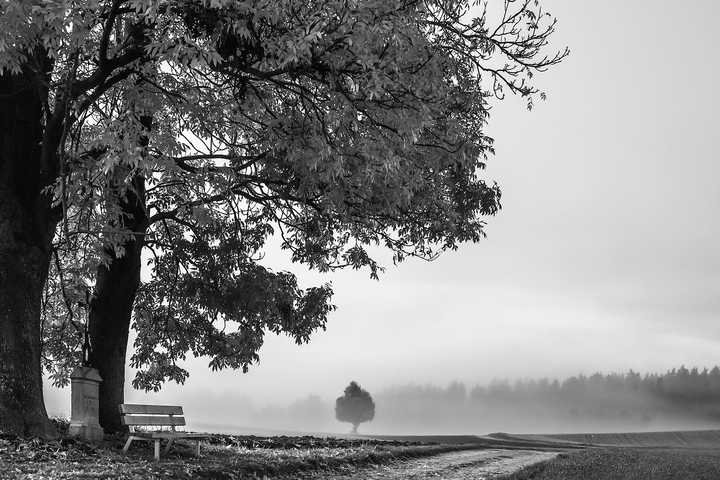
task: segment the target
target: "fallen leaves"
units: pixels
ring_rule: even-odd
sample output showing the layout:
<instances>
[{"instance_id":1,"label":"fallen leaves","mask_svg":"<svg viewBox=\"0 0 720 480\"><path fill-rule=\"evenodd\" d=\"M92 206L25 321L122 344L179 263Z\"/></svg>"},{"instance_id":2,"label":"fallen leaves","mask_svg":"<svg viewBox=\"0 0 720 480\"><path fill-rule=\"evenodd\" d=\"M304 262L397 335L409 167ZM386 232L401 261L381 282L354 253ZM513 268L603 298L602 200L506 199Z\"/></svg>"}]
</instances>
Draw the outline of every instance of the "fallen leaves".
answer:
<instances>
[{"instance_id":1,"label":"fallen leaves","mask_svg":"<svg viewBox=\"0 0 720 480\"><path fill-rule=\"evenodd\" d=\"M10 480L118 479L123 480L197 479L218 480L234 480L242 478L294 477L301 472L310 473L314 471L340 471L350 466L381 464L398 459L425 456L464 448L460 446L451 446L414 442L286 436L268 437L226 435L213 434L203 447L203 457L194 457L193 445L178 441L160 463L152 461L152 449L142 442L134 443L127 455L121 451L125 436L108 436L100 445L93 445L67 437L56 440L25 439L0 433L0 478Z\"/></svg>"}]
</instances>

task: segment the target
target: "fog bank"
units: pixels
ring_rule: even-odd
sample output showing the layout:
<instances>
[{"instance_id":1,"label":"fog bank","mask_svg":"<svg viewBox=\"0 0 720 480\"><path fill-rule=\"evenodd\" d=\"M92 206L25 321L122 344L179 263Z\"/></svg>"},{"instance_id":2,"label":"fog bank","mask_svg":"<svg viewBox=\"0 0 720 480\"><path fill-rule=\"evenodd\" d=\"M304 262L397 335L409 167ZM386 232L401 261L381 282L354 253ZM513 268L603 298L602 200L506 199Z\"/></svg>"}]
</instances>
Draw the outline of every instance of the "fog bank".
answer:
<instances>
[{"instance_id":1,"label":"fog bank","mask_svg":"<svg viewBox=\"0 0 720 480\"><path fill-rule=\"evenodd\" d=\"M682 367L662 374L641 375L637 373L578 375L561 380L545 379L515 381L499 380L483 385L466 386L463 382L451 382L444 386L408 384L395 386L371 393L377 406L374 421L360 425L360 434L412 435L431 434L485 434L493 432L528 433L561 433L651 431L720 428L720 368L699 370ZM190 429L217 432L265 435L289 433L346 434L352 426L336 421L334 411L335 399L314 395L274 402L259 402L230 390L183 391L179 390L149 394L133 391L128 393L127 402L179 404L184 406ZM49 395L70 397L68 390L56 391ZM66 406L49 414L68 415Z\"/></svg>"}]
</instances>

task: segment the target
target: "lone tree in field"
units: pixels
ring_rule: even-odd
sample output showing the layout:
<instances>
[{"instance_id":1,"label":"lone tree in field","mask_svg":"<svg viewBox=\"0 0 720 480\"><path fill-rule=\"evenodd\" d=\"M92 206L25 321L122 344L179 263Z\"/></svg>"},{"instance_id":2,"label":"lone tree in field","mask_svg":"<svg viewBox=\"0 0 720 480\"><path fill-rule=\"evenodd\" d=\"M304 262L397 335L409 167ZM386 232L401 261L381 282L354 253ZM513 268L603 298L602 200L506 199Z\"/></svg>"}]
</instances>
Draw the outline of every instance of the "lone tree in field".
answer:
<instances>
[{"instance_id":1,"label":"lone tree in field","mask_svg":"<svg viewBox=\"0 0 720 480\"><path fill-rule=\"evenodd\" d=\"M355 381L351 381L351 383L345 388L343 396L337 398L335 410L337 420L353 424L352 434L356 434L360 423L371 421L374 417L375 413L375 405L370 394L359 386Z\"/></svg>"},{"instance_id":2,"label":"lone tree in field","mask_svg":"<svg viewBox=\"0 0 720 480\"><path fill-rule=\"evenodd\" d=\"M471 8L470 0L275 0L61 0L51 1L0 2L0 222L0 431L52 436L42 396L43 367L61 385L76 362L83 316L89 316L90 360L104 379L100 392L100 422L109 431L121 428L117 405L123 402L128 335L131 327L138 333L130 362L138 369L134 387L156 390L167 380L183 382L189 374L180 363L189 355L209 357L211 369L246 368L255 363L266 332L288 335L300 344L326 325L332 294L329 284L302 289L291 272L275 272L261 265L268 239L277 238L293 260L324 272L344 268L367 268L374 278L383 270L371 254L376 245L390 250L396 263L411 255L427 259L484 237L484 217L499 210L500 188L480 176L493 142L485 133L490 100L511 92L532 101L544 95L534 87L534 74L560 62L567 52L544 53L556 23L532 0L503 1L495 16ZM150 252L149 281L141 285L142 251ZM92 293L85 312L77 311L88 287Z\"/></svg>"}]
</instances>

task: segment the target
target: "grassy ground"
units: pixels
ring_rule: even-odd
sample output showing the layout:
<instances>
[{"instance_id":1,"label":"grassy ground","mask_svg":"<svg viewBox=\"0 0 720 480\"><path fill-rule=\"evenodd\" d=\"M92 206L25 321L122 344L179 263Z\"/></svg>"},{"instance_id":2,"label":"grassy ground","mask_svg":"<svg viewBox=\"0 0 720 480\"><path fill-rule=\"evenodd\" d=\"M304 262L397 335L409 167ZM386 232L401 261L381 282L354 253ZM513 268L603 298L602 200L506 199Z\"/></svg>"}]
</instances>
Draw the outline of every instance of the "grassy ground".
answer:
<instances>
[{"instance_id":1,"label":"grassy ground","mask_svg":"<svg viewBox=\"0 0 720 480\"><path fill-rule=\"evenodd\" d=\"M507 480L716 480L720 479L720 450L675 448L668 449L628 448L594 448L586 450L561 454L553 460L528 467L504 478Z\"/></svg>"},{"instance_id":2,"label":"grassy ground","mask_svg":"<svg viewBox=\"0 0 720 480\"><path fill-rule=\"evenodd\" d=\"M243 478L295 478L302 473L344 470L387 463L401 459L419 458L447 452L478 448L474 445L447 445L415 442L341 439L308 437L244 437L228 435L213 435L202 447L202 458L193 457L193 445L180 442L157 464L152 458L152 443L135 441L127 455L122 452L123 436L109 437L99 445L94 446L66 438L56 441L26 440L0 433L0 480L75 479L170 479L231 480Z\"/></svg>"},{"instance_id":3,"label":"grassy ground","mask_svg":"<svg viewBox=\"0 0 720 480\"><path fill-rule=\"evenodd\" d=\"M146 442L134 442L128 454L121 452L125 436L108 436L100 445L91 445L65 437L55 441L27 440L0 433L0 480L79 479L178 479L221 480L273 478L285 480L303 478L367 478L368 472L381 478L404 478L401 473L416 464L418 472L427 470L427 466L443 459L461 457L466 454L436 455L469 450L478 458L469 463L466 459L437 471L452 472L451 478L476 478L475 472L491 467L488 458L494 455L512 461L531 450L542 456L540 451L565 452L550 461L529 466L505 478L514 480L720 480L720 434L707 432L669 432L653 434L610 434L583 436L546 435L540 436L497 434L481 437L468 436L353 438L323 438L308 436L277 436L271 437L224 435L212 435L202 446L203 458L193 456L193 444L179 442L159 463L153 462L152 445ZM513 469L497 470L492 475L501 475ZM403 462L412 459L422 459L415 462Z\"/></svg>"},{"instance_id":4,"label":"grassy ground","mask_svg":"<svg viewBox=\"0 0 720 480\"><path fill-rule=\"evenodd\" d=\"M504 435L508 438L529 440L528 441L572 442L602 446L643 447L660 447L665 448L688 447L703 449L720 448L720 430L695 430L693 431L678 431L626 433L599 433L577 434L533 435Z\"/></svg>"}]
</instances>

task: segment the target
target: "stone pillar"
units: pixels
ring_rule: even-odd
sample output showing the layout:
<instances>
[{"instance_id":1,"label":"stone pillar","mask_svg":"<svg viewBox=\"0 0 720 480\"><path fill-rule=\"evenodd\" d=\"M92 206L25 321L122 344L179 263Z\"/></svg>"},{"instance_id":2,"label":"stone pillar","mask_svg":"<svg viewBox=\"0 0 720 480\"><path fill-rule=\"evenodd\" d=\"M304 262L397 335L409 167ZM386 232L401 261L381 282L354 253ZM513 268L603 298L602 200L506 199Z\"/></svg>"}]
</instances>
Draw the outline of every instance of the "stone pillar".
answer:
<instances>
[{"instance_id":1,"label":"stone pillar","mask_svg":"<svg viewBox=\"0 0 720 480\"><path fill-rule=\"evenodd\" d=\"M78 367L71 373L71 418L68 435L77 437L90 442L97 442L103 440L104 432L99 423L99 384L103 381L96 369L89 367Z\"/></svg>"}]
</instances>

